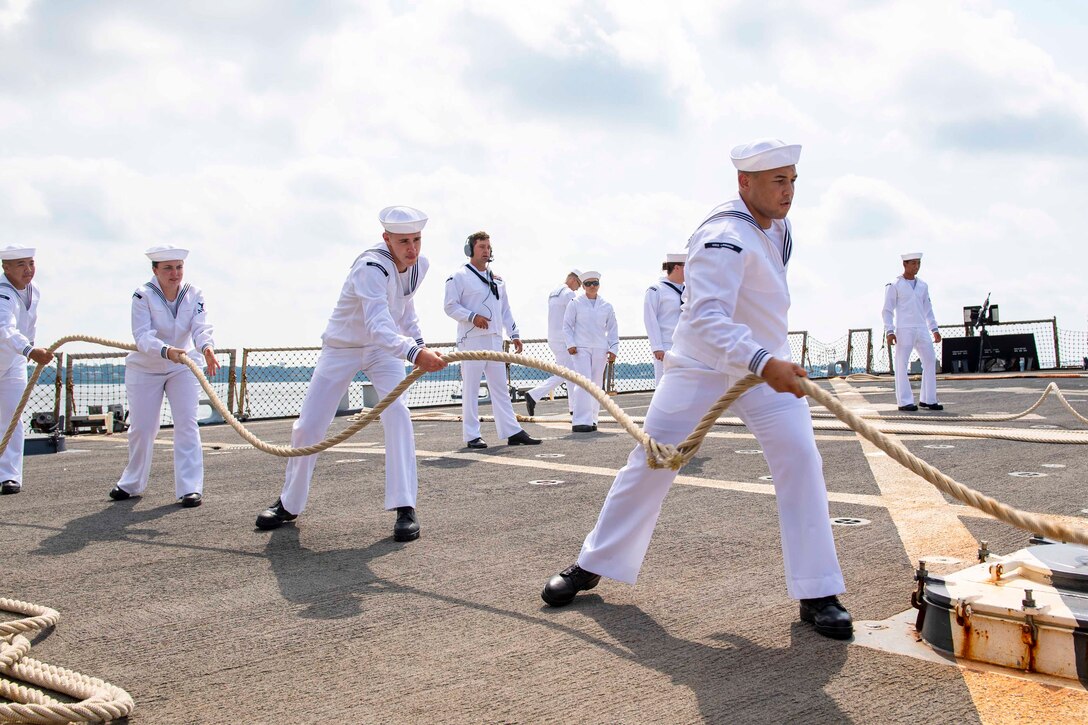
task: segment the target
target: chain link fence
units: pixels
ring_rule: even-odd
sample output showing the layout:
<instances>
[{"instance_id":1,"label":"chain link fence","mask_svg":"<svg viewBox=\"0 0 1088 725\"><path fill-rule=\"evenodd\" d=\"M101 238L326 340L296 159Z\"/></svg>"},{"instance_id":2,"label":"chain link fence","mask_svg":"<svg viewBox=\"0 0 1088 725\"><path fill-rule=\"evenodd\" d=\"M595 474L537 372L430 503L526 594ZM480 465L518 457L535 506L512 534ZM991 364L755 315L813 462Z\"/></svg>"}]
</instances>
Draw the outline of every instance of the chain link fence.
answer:
<instances>
[{"instance_id":1,"label":"chain link fence","mask_svg":"<svg viewBox=\"0 0 1088 725\"><path fill-rule=\"evenodd\" d=\"M127 418L128 404L124 381L126 352L110 353L82 353L65 355L64 378L63 377L65 429L69 434L75 432L75 422L84 416L106 412L110 406L120 406L120 412L115 415L115 424ZM216 393L230 408L234 405L236 384L236 349L221 349L215 353L221 367L219 371L210 381ZM201 403L198 409L198 420L203 423L223 422L203 396L201 391ZM165 426L173 425L170 406L165 397L159 424ZM51 387L57 397L50 401L50 407L58 410L60 406L60 385ZM23 420L35 410L28 404Z\"/></svg>"},{"instance_id":2,"label":"chain link fence","mask_svg":"<svg viewBox=\"0 0 1088 725\"><path fill-rule=\"evenodd\" d=\"M221 371L212 381L217 393L241 419L297 417L321 350L317 347L301 348L243 348L239 362L235 349L218 350ZM71 419L118 405L128 410L124 383L125 353L59 354L55 362L44 370L21 417L25 431L30 432L32 418L40 412L66 418L65 430L72 432ZM801 330L788 333L791 361L803 366L813 378L858 373L890 374L893 366L882 330L852 329L844 336L826 344ZM1007 322L988 326L988 335L1031 334L1035 339L1039 369L1088 368L1088 332L1059 329L1056 319ZM653 360L647 337L622 337L617 362L608 366L602 384L611 393L644 392L654 389ZM462 394L460 363L453 363L437 373L429 374L407 390L409 408L458 405ZM364 374L359 373L352 382L340 408L344 413L374 406L378 397ZM522 391L539 385L549 374L526 365L507 365L509 392L513 399ZM523 340L525 355L554 363L554 356L545 339ZM949 339L971 337L974 331L959 324L939 327L942 337ZM202 423L220 422L206 401L202 403L199 415ZM442 354L456 349L452 342L428 346ZM163 406L162 425L173 424L168 403ZM565 383L554 391L557 398L568 396ZM940 363L942 345L933 345ZM476 394L486 397L486 388L481 385ZM413 366L405 362L407 373Z\"/></svg>"},{"instance_id":3,"label":"chain link fence","mask_svg":"<svg viewBox=\"0 0 1088 725\"><path fill-rule=\"evenodd\" d=\"M243 348L239 387L237 417L247 419L294 417L299 414L311 378L322 348L316 347L299 348ZM462 393L460 363L453 363L440 371L428 374L408 389L406 402L409 407L422 407L458 404ZM377 394L367 377L361 371L353 379L339 407L339 412L354 412L366 407L373 407L378 401ZM428 344L428 348L442 354L456 350L454 343ZM414 368L410 363L405 362L406 374Z\"/></svg>"}]
</instances>

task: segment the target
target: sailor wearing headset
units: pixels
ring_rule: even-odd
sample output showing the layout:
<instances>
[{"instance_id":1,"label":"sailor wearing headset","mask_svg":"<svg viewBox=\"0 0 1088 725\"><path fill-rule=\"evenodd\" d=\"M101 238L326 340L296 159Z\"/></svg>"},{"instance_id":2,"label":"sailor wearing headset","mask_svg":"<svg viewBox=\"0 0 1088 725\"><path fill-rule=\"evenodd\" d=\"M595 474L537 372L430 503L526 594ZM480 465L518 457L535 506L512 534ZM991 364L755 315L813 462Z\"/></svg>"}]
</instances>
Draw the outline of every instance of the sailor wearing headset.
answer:
<instances>
[{"instance_id":1,"label":"sailor wearing headset","mask_svg":"<svg viewBox=\"0 0 1088 725\"><path fill-rule=\"evenodd\" d=\"M503 329L512 339L516 353L522 353L523 345L511 312L503 280L492 273L488 266L492 258L490 238L485 231L477 231L466 239L463 252L470 259L446 280L444 309L446 314L458 322L457 346L460 351L479 350L502 351ZM468 448L480 449L488 447L482 438L478 410L478 389L482 375L486 379L499 437L506 438L509 445L535 445L542 442L529 436L517 422L508 392L505 365L499 361L461 361L463 438Z\"/></svg>"}]
</instances>

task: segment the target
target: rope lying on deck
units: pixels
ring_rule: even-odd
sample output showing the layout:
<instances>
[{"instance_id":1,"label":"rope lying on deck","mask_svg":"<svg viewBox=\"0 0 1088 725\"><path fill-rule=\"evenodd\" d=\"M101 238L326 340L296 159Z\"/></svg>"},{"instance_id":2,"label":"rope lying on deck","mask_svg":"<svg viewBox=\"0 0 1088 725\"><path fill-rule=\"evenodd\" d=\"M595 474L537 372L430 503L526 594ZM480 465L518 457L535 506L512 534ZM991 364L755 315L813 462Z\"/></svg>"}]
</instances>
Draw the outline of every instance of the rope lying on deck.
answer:
<instances>
[{"instance_id":1,"label":"rope lying on deck","mask_svg":"<svg viewBox=\"0 0 1088 725\"><path fill-rule=\"evenodd\" d=\"M45 628L54 626L59 619L59 612L50 608L12 599L0 598L0 611L29 615L25 618L0 623L0 675L5 675L36 686L76 698L78 702L66 703L0 676L0 696L11 703L0 703L0 722L52 723L57 722L104 722L128 716L134 708L134 701L126 691L102 680L41 662L27 656L32 646L29 639Z\"/></svg>"}]
</instances>

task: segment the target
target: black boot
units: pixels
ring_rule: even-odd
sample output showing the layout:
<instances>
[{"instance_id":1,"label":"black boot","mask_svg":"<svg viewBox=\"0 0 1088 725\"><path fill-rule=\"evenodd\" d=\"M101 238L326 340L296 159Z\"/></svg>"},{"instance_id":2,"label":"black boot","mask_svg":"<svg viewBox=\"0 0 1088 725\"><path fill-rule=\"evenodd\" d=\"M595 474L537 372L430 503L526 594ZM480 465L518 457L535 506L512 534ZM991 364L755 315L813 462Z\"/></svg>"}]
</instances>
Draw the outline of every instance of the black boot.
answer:
<instances>
[{"instance_id":1,"label":"black boot","mask_svg":"<svg viewBox=\"0 0 1088 725\"><path fill-rule=\"evenodd\" d=\"M541 440L533 438L527 434L524 430L522 430L508 438L508 445L514 446L515 445L537 445L541 443Z\"/></svg>"},{"instance_id":2,"label":"black boot","mask_svg":"<svg viewBox=\"0 0 1088 725\"><path fill-rule=\"evenodd\" d=\"M396 509L397 513L397 518L394 527L394 540L399 542L410 541L419 538L420 532L420 528L415 509L409 506L401 506Z\"/></svg>"},{"instance_id":3,"label":"black boot","mask_svg":"<svg viewBox=\"0 0 1088 725\"><path fill-rule=\"evenodd\" d=\"M821 635L837 639L848 639L853 635L852 617L839 601L836 595L818 598L800 600L800 620L814 624L816 631Z\"/></svg>"},{"instance_id":4,"label":"black boot","mask_svg":"<svg viewBox=\"0 0 1088 725\"><path fill-rule=\"evenodd\" d=\"M551 606L562 606L570 603L579 591L592 589L597 586L601 577L574 564L551 578L546 585L541 595L542 599Z\"/></svg>"},{"instance_id":5,"label":"black boot","mask_svg":"<svg viewBox=\"0 0 1088 725\"><path fill-rule=\"evenodd\" d=\"M278 499L274 504L259 514L256 520L256 527L263 530L270 530L280 527L283 523L293 521L297 518L297 515L289 513L283 506L281 500Z\"/></svg>"}]
</instances>

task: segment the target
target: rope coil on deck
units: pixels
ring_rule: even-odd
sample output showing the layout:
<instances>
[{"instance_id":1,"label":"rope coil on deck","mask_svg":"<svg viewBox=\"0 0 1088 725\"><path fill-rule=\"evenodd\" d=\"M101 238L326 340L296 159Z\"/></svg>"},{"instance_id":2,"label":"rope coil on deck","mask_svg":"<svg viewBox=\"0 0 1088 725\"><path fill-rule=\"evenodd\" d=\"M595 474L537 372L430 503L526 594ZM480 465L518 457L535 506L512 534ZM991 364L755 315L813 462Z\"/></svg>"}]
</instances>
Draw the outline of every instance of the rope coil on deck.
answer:
<instances>
[{"instance_id":1,"label":"rope coil on deck","mask_svg":"<svg viewBox=\"0 0 1088 725\"><path fill-rule=\"evenodd\" d=\"M47 664L27 656L31 649L31 642L26 635L34 636L43 629L54 626L59 619L59 612L50 608L13 599L0 598L0 611L29 615L21 619L0 623L0 674L29 684L76 698L77 702L66 703L0 676L0 697L12 701L0 704L0 722L43 723L70 722L105 722L128 716L136 706L132 697L124 690L105 681L63 668Z\"/></svg>"}]
</instances>

